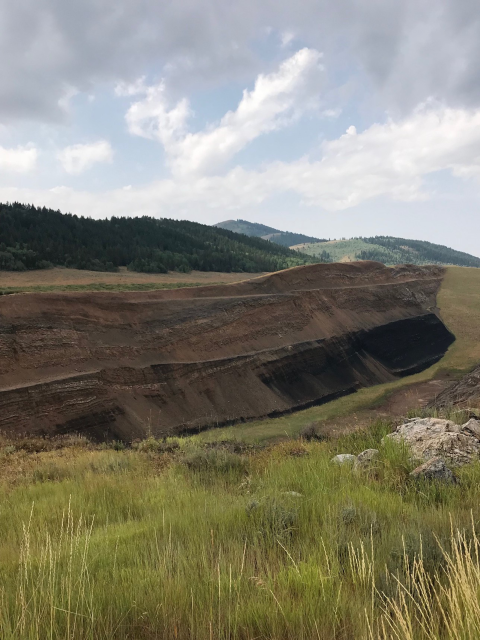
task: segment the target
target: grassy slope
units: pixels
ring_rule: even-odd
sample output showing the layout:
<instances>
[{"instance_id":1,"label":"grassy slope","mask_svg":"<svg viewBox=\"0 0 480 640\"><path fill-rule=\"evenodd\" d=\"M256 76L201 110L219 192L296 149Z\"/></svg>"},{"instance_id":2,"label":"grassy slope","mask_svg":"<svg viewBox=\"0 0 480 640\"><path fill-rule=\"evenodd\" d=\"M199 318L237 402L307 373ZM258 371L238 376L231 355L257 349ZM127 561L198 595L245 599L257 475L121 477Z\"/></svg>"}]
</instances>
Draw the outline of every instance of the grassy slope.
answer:
<instances>
[{"instance_id":1,"label":"grassy slope","mask_svg":"<svg viewBox=\"0 0 480 640\"><path fill-rule=\"evenodd\" d=\"M457 375L470 370L480 359L480 270L472 268L448 267L437 301L443 320L456 337L455 342L441 361L423 372L394 382L363 389L353 395L345 397L321 406L278 418L254 422L218 430L208 431L201 435L201 439L236 438L249 442L264 441L286 435L295 436L308 422L329 420L337 417L351 415L360 410L379 404L393 391L415 382L431 379L440 373L450 372Z\"/></svg>"},{"instance_id":2,"label":"grassy slope","mask_svg":"<svg viewBox=\"0 0 480 640\"><path fill-rule=\"evenodd\" d=\"M326 243L314 243L298 244L294 248L308 255L319 256L325 251L329 252L334 262L359 260L362 251L368 252L368 259L377 260L389 265L405 263L424 264L433 263L480 267L480 261L477 257L453 250L443 246L420 241L390 237L385 237L381 245L382 238L378 238L378 244L374 242L366 242L361 239L337 240Z\"/></svg>"},{"instance_id":3,"label":"grassy slope","mask_svg":"<svg viewBox=\"0 0 480 640\"><path fill-rule=\"evenodd\" d=\"M378 425L373 430L331 443L307 444L288 442L269 450L246 456L197 449L193 441L185 441L175 455L154 450L162 444L149 441L143 451L89 450L80 444L58 451L34 454L3 448L1 456L0 515L0 564L2 592L0 631L1 640L66 639L83 640L176 638L194 640L309 639L342 640L380 638L382 618L396 624L395 615L384 618L381 592L393 598L397 592L395 574L408 589L408 564L423 550L423 577L433 576L434 569L449 568L434 537L449 551L451 525L468 531L472 516L478 522L480 464L461 470L461 486L414 485L407 477L413 465L402 448L379 444L389 425ZM340 451L358 452L369 446L381 447L381 456L375 471L361 476L330 464L330 457ZM429 640L453 637L478 638L480 623L473 620L469 635L447 635L441 621L441 607L433 600ZM478 559L473 558L472 584L465 587L472 596L480 586ZM399 640L424 640L418 624L413 623L414 635L400 633ZM456 579L457 598L467 597ZM416 613L410 601L406 604L412 614Z\"/></svg>"},{"instance_id":4,"label":"grassy slope","mask_svg":"<svg viewBox=\"0 0 480 640\"><path fill-rule=\"evenodd\" d=\"M461 469L459 486L417 485L407 477L414 464L402 448L380 441L391 425L379 423L369 430L324 443L285 442L274 447L241 455L203 448L200 438L182 440L178 449L168 453L164 444L150 439L133 450L100 449L71 438L60 450L43 451L43 442L26 441L20 446L0 442L0 637L4 640L80 640L177 638L181 640L316 640L385 639L410 640L475 639L480 637L480 561L474 550L470 557L455 532L457 528L479 549L470 524L480 520L480 463ZM479 356L480 270L450 269L439 297L443 317L459 338L442 362L420 376L430 377L441 368L468 368ZM372 472L358 475L329 463L336 452L357 453L368 447L380 448L380 459ZM345 411L348 403L371 402L386 389L374 388L311 412ZM289 427L287 422L310 418L309 411L254 428L271 430ZM438 570L445 591L434 580Z\"/></svg>"},{"instance_id":5,"label":"grassy slope","mask_svg":"<svg viewBox=\"0 0 480 640\"><path fill-rule=\"evenodd\" d=\"M383 250L385 249L377 245L373 245L365 242L359 239L353 239L351 240L345 240L331 241L324 243L310 243L298 245L295 248L309 255L315 256L320 255L323 251L327 251L331 256L333 262L344 261L356 261L356 254L363 250L368 251L376 248Z\"/></svg>"},{"instance_id":6,"label":"grassy slope","mask_svg":"<svg viewBox=\"0 0 480 640\"><path fill-rule=\"evenodd\" d=\"M182 287L214 285L244 280L264 275L263 273L249 274L192 271L188 274L172 272L165 274L147 274L134 272L121 268L119 272L111 273L62 268L56 268L39 271L13 272L0 271L0 293L33 292L76 291L138 291L160 289L170 289Z\"/></svg>"},{"instance_id":7,"label":"grassy slope","mask_svg":"<svg viewBox=\"0 0 480 640\"><path fill-rule=\"evenodd\" d=\"M181 288L186 287L191 287L204 286L204 283L198 282L184 283L163 283L159 282L143 283L117 283L119 284L96 282L98 283L82 284L52 285L34 285L19 287L0 287L0 295L7 295L17 293L37 292L38 293L47 292L92 291L144 291ZM211 285L220 283L209 282Z\"/></svg>"}]
</instances>

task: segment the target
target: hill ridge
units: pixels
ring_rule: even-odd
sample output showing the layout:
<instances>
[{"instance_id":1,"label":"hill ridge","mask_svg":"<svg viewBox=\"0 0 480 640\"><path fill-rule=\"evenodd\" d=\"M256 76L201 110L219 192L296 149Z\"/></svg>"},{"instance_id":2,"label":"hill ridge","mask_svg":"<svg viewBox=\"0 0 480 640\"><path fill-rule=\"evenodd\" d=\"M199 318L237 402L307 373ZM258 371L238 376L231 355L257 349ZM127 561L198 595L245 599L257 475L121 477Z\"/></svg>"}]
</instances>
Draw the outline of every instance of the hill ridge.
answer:
<instances>
[{"instance_id":1,"label":"hill ridge","mask_svg":"<svg viewBox=\"0 0 480 640\"><path fill-rule=\"evenodd\" d=\"M190 221L151 217L94 219L19 203L0 204L0 270L18 271L46 268L52 265L99 271L114 271L122 265L132 271L153 273L200 271L239 272L271 272L294 266L318 262L318 259L300 254L286 247L255 237L249 237L226 230Z\"/></svg>"},{"instance_id":2,"label":"hill ridge","mask_svg":"<svg viewBox=\"0 0 480 640\"><path fill-rule=\"evenodd\" d=\"M215 226L252 237L260 237L273 243L288 247L310 255L317 258L321 262L348 262L360 260L373 260L389 266L396 264L406 263L420 265L432 264L480 267L480 258L461 251L427 241L380 235L369 237L357 237L348 239L332 240L320 239L303 234L284 231L259 223L238 219L219 222Z\"/></svg>"},{"instance_id":3,"label":"hill ridge","mask_svg":"<svg viewBox=\"0 0 480 640\"><path fill-rule=\"evenodd\" d=\"M420 265L433 264L475 267L480 268L480 258L445 246L425 241L389 236L374 236L372 237L359 237L346 240L336 240L323 243L302 243L290 247L316 257L326 262L350 262L360 260L373 260L389 266L404 263Z\"/></svg>"},{"instance_id":4,"label":"hill ridge","mask_svg":"<svg viewBox=\"0 0 480 640\"><path fill-rule=\"evenodd\" d=\"M228 220L217 223L213 226L252 237L259 237L263 239L272 241L276 244L287 247L302 243L322 242L326 240L303 234L288 231L284 231L259 223L251 222L240 219L235 220Z\"/></svg>"}]
</instances>

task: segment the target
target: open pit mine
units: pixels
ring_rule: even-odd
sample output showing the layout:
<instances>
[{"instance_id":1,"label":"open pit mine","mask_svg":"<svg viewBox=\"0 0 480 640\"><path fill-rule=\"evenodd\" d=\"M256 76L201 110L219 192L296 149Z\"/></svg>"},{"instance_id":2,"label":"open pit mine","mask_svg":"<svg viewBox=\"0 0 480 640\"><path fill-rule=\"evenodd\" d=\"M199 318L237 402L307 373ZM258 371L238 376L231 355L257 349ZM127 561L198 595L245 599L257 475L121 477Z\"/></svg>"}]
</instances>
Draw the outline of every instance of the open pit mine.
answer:
<instances>
[{"instance_id":1,"label":"open pit mine","mask_svg":"<svg viewBox=\"0 0 480 640\"><path fill-rule=\"evenodd\" d=\"M437 314L436 295L445 271L440 266L387 268L373 261L347 264L321 264L299 267L235 284L148 292L37 293L0 296L0 430L9 436L54 435L76 432L96 440L115 439L130 441L150 433L157 436L178 434L291 412L355 392L359 388L389 381L424 369L440 359L454 339Z\"/></svg>"}]
</instances>

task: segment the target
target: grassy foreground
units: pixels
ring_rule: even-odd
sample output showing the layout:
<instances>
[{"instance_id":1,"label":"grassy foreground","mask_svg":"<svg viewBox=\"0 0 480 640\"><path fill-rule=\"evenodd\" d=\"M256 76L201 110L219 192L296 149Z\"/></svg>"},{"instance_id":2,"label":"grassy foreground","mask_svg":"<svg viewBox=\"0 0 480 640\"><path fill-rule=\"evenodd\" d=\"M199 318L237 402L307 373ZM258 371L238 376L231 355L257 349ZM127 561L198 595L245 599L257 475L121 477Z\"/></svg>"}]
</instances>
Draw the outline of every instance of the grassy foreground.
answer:
<instances>
[{"instance_id":1,"label":"grassy foreground","mask_svg":"<svg viewBox=\"0 0 480 640\"><path fill-rule=\"evenodd\" d=\"M262 449L217 444L216 448L201 445L195 438L164 443L150 439L129 450L97 449L79 439L64 442L62 448L46 452L54 443L35 441L3 446L1 455L0 544L0 637L4 639L206 639L409 639L480 638L480 546L475 532L480 516L480 463L461 469L459 485L416 484L407 477L414 464L400 446L380 442L392 425L377 422L369 430L329 442L290 441ZM362 473L330 464L330 458L339 451L356 453L374 445L382 451L376 467Z\"/></svg>"}]
</instances>

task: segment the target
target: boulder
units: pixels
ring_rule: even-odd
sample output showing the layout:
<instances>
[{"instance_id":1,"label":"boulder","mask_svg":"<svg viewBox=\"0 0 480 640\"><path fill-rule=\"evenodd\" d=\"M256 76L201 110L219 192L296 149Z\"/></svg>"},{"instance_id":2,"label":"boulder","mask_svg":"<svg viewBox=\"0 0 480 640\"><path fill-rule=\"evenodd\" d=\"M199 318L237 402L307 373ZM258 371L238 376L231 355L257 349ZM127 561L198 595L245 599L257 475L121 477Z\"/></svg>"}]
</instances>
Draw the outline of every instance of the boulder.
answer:
<instances>
[{"instance_id":1,"label":"boulder","mask_svg":"<svg viewBox=\"0 0 480 640\"><path fill-rule=\"evenodd\" d=\"M358 454L354 463L354 468L357 470L368 469L377 459L379 455L379 450L375 449L368 449Z\"/></svg>"},{"instance_id":2,"label":"boulder","mask_svg":"<svg viewBox=\"0 0 480 640\"><path fill-rule=\"evenodd\" d=\"M480 440L480 420L473 418L469 420L463 425L462 426L462 431L465 431L470 433L474 436Z\"/></svg>"},{"instance_id":3,"label":"boulder","mask_svg":"<svg viewBox=\"0 0 480 640\"><path fill-rule=\"evenodd\" d=\"M342 465L348 465L353 466L357 458L355 455L349 454L338 454L332 458L331 462L335 464Z\"/></svg>"},{"instance_id":4,"label":"boulder","mask_svg":"<svg viewBox=\"0 0 480 640\"><path fill-rule=\"evenodd\" d=\"M415 479L434 480L452 484L457 483L457 479L451 470L446 465L444 460L440 457L436 457L429 460L411 472L410 476Z\"/></svg>"},{"instance_id":5,"label":"boulder","mask_svg":"<svg viewBox=\"0 0 480 640\"><path fill-rule=\"evenodd\" d=\"M456 424L449 420L434 418L415 418L401 425L392 433L385 437L399 442L404 441L410 449L413 458L420 460L428 460L438 457L442 457L453 465L462 465L478 458L480 454L480 438L474 434L472 426L466 427L470 422L462 426Z\"/></svg>"}]
</instances>

